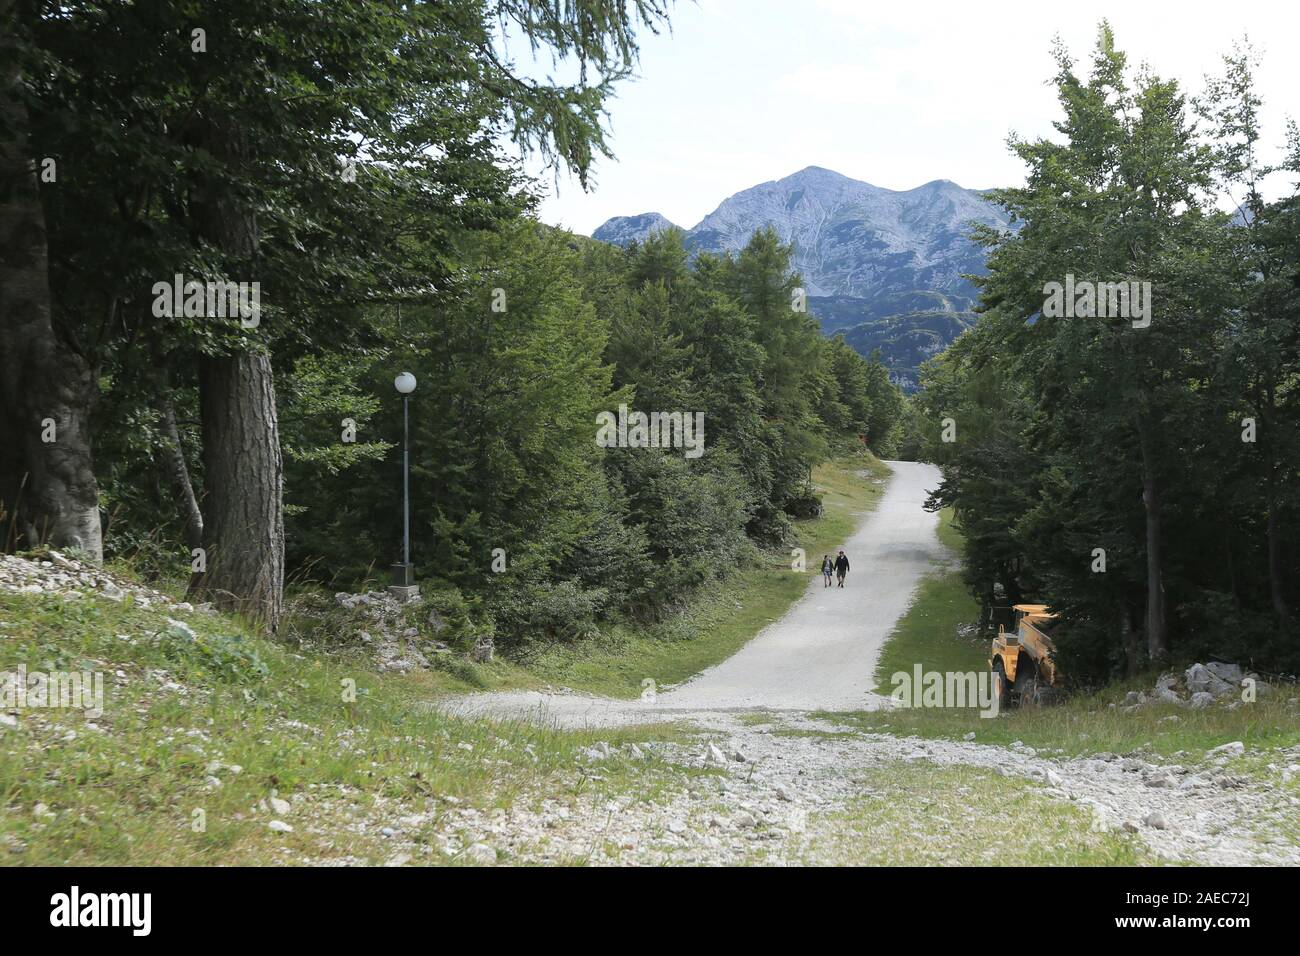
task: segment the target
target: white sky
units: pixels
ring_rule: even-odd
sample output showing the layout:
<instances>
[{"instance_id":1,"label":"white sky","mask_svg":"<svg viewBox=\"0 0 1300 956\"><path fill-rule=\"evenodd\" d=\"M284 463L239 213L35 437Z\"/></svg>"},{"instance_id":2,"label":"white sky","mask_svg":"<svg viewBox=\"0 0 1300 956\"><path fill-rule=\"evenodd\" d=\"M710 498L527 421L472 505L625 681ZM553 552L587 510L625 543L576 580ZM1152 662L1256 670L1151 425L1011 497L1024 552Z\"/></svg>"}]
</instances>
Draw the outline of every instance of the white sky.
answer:
<instances>
[{"instance_id":1,"label":"white sky","mask_svg":"<svg viewBox=\"0 0 1300 956\"><path fill-rule=\"evenodd\" d=\"M609 106L614 159L598 163L590 193L561 175L557 194L542 205L542 219L586 234L612 216L657 211L684 228L693 226L730 194L815 164L889 189L908 189L935 179L949 179L971 189L1023 183L1023 167L1005 148L1010 130L1026 136L1048 135L1058 112L1049 77L1051 40L1058 33L1081 63L1087 60L1101 18L1108 18L1132 63L1149 62L1156 73L1177 78L1189 92L1199 92L1205 74L1219 71L1221 55L1246 34L1263 56L1257 90L1264 96L1265 139L1271 147L1283 144L1286 116L1300 118L1300 5L1291 0L1072 2L1068 9L1056 1L677 0L671 34L644 35L638 77L621 86ZM553 195L557 185L551 172L541 174Z\"/></svg>"}]
</instances>

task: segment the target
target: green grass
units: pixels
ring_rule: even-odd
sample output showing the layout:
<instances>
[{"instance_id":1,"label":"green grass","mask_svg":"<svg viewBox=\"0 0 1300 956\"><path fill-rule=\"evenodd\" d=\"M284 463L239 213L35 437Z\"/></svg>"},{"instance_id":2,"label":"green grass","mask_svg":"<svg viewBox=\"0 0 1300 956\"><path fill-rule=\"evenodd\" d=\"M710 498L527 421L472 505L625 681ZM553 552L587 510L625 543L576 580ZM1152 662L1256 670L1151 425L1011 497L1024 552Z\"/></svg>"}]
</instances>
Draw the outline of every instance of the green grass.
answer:
<instances>
[{"instance_id":1,"label":"green grass","mask_svg":"<svg viewBox=\"0 0 1300 956\"><path fill-rule=\"evenodd\" d=\"M993 719L980 718L975 710L943 709L903 709L865 713L822 715L868 732L886 732L892 735L960 739L973 732L975 742L1005 746L1018 741L1045 753L1071 756L1106 752L1124 754L1138 751L1193 763L1212 747L1240 740L1249 748L1267 750L1300 744L1300 708L1295 704L1296 688L1284 688L1231 710L1220 703L1200 711L1169 704L1152 704L1130 712L1118 705L1127 690L1151 686L1155 677L1117 684L1098 693L1074 696L1057 705L1008 711Z\"/></svg>"},{"instance_id":2,"label":"green grass","mask_svg":"<svg viewBox=\"0 0 1300 956\"><path fill-rule=\"evenodd\" d=\"M794 847L795 860L822 865L977 865L1130 866L1156 862L1137 840L1127 834L1092 829L1089 811L1037 793L1034 785L1018 778L1003 777L982 768L899 763L864 771L855 782L865 793L846 809L816 820Z\"/></svg>"},{"instance_id":3,"label":"green grass","mask_svg":"<svg viewBox=\"0 0 1300 956\"><path fill-rule=\"evenodd\" d=\"M65 600L50 596L0 592L0 671L95 671L105 674L105 711L98 719L71 708L27 708L17 712L16 726L0 726L0 864L257 865L328 861L380 863L390 854L378 828L415 815L426 843L414 862L454 863L431 838L449 808L467 806L489 809L549 798L575 799L584 792L633 793L650 800L681 777L656 759L634 761L618 751L593 774L579 760L580 751L600 739L616 748L624 742L682 738L686 731L668 727L566 732L521 723L459 720L428 708L430 673L406 676L376 673L361 664L262 640L225 615L182 615L198 635L193 641L167 624L164 613L93 597ZM269 830L273 814L256 807L274 792L295 804L288 835ZM345 682L355 682L356 702L345 701Z\"/></svg>"},{"instance_id":4,"label":"green grass","mask_svg":"<svg viewBox=\"0 0 1300 956\"><path fill-rule=\"evenodd\" d=\"M806 572L792 572L790 553L764 555L755 566L743 569L712 591L701 594L686 613L663 628L639 631L626 627L610 628L598 638L573 644L552 646L532 654L523 665L534 678L555 685L613 697L630 698L640 694L647 678L661 688L679 683L734 654L764 627L780 618L806 590L811 576L819 573L821 556L842 544L879 501L890 469L867 453L838 458L814 469L813 480L823 494L824 512L821 517L796 523L797 546L806 553Z\"/></svg>"}]
</instances>

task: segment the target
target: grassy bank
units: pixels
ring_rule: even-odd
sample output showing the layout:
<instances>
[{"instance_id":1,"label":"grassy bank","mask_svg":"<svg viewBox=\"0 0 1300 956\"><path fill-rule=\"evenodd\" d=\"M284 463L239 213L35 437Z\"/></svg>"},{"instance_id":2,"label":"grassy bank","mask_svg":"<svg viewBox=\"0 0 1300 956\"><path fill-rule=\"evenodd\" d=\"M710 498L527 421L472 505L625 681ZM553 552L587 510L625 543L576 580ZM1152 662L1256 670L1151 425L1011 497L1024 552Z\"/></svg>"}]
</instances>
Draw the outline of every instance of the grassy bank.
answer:
<instances>
[{"instance_id":1,"label":"grassy bank","mask_svg":"<svg viewBox=\"0 0 1300 956\"><path fill-rule=\"evenodd\" d=\"M824 515L796 523L797 545L806 553L806 572L792 571L790 554L765 555L711 592L700 595L690 609L661 627L641 630L618 626L589 641L543 649L528 658L524 666L531 676L556 686L625 698L639 695L647 678L661 687L678 683L734 654L762 628L780 618L805 591L811 576L817 575L821 554L830 553L845 541L880 500L889 468L866 453L835 459L814 469L813 480L823 496Z\"/></svg>"},{"instance_id":2,"label":"grassy bank","mask_svg":"<svg viewBox=\"0 0 1300 956\"><path fill-rule=\"evenodd\" d=\"M653 799L665 779L658 760L614 757L601 762L598 775L584 769L579 753L598 739L612 745L678 734L670 728L561 732L522 724L463 721L428 710L430 672L406 676L376 673L358 661L341 660L261 639L225 615L183 614L180 628L157 610L91 596L68 599L42 594L0 592L0 671L94 671L104 675L103 713L95 716L81 709L27 706L0 713L0 863L125 865L280 864L315 862L384 863L394 853L386 828L398 828L416 862L457 863L466 849L433 837L448 814L478 807L483 813L544 797L563 801L581 793L634 793L637 799ZM273 819L293 828L282 832L270 827Z\"/></svg>"}]
</instances>

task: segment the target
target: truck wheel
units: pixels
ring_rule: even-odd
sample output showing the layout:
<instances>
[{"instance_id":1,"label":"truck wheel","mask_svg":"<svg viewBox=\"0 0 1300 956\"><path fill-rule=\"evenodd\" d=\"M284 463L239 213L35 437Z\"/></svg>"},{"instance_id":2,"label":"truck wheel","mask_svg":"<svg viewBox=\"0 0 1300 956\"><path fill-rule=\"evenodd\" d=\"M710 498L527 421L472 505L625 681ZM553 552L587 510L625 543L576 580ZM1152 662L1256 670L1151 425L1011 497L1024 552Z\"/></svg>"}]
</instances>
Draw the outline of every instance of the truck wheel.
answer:
<instances>
[{"instance_id":1,"label":"truck wheel","mask_svg":"<svg viewBox=\"0 0 1300 956\"><path fill-rule=\"evenodd\" d=\"M1038 703L1040 682L1038 676L1037 662L1023 653L1018 660L1016 678L1014 684L1014 692L1018 702L1022 706L1028 705L1032 706Z\"/></svg>"},{"instance_id":2,"label":"truck wheel","mask_svg":"<svg viewBox=\"0 0 1300 956\"><path fill-rule=\"evenodd\" d=\"M1002 661L1000 659L994 663L992 670L992 692L999 711L1009 706L1010 701L1009 686Z\"/></svg>"}]
</instances>

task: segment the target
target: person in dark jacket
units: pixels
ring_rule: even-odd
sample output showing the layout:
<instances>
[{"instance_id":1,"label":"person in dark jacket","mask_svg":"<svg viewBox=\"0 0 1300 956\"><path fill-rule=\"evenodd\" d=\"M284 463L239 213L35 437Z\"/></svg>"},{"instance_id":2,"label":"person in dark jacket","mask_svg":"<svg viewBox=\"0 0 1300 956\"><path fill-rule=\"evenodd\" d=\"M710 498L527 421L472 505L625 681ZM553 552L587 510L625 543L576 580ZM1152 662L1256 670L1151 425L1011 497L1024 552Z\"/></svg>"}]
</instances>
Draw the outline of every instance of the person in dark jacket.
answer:
<instances>
[{"instance_id":1,"label":"person in dark jacket","mask_svg":"<svg viewBox=\"0 0 1300 956\"><path fill-rule=\"evenodd\" d=\"M834 565L837 576L839 588L843 588L846 575L849 569L849 562L843 550L840 549Z\"/></svg>"},{"instance_id":2,"label":"person in dark jacket","mask_svg":"<svg viewBox=\"0 0 1300 956\"><path fill-rule=\"evenodd\" d=\"M834 564L827 553L823 558L821 569L824 580L824 587L830 587L832 583L832 577L834 570Z\"/></svg>"}]
</instances>

